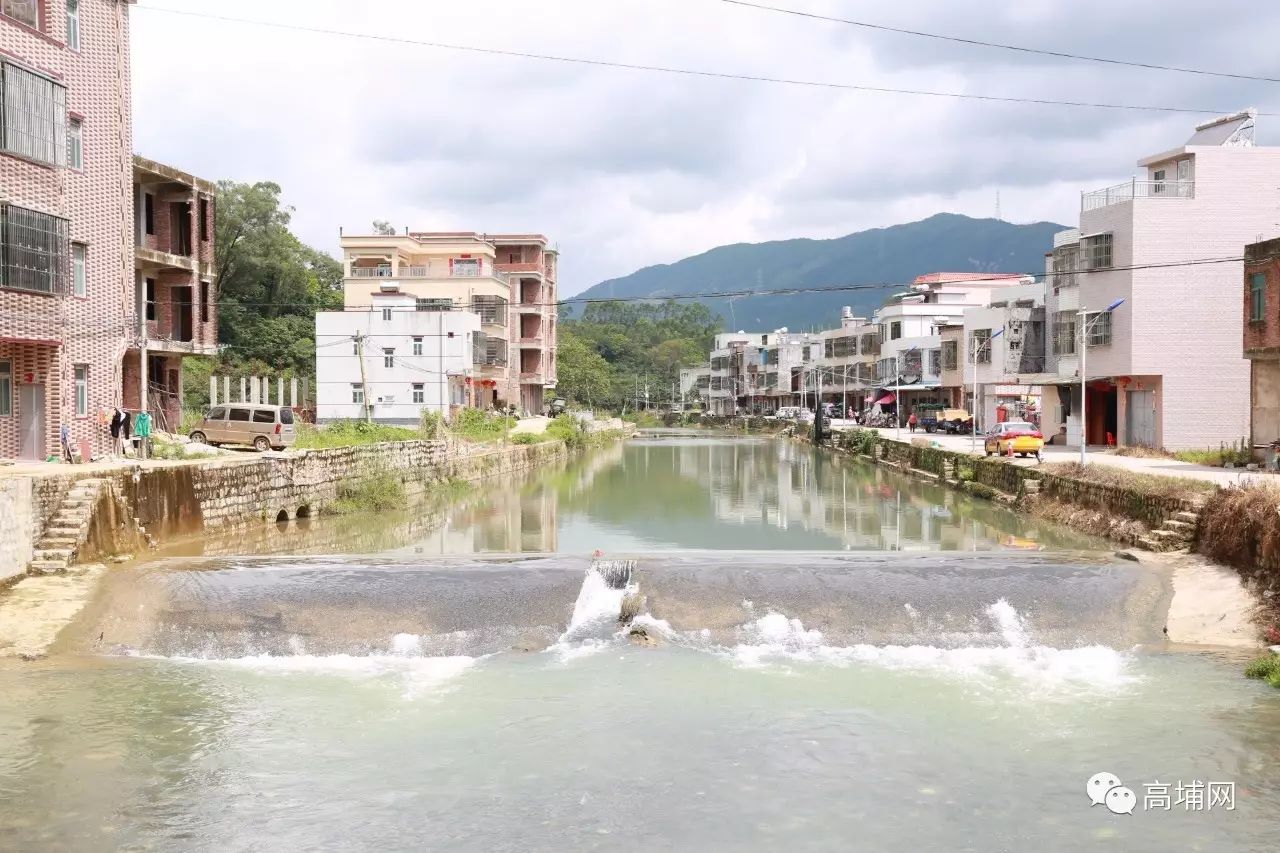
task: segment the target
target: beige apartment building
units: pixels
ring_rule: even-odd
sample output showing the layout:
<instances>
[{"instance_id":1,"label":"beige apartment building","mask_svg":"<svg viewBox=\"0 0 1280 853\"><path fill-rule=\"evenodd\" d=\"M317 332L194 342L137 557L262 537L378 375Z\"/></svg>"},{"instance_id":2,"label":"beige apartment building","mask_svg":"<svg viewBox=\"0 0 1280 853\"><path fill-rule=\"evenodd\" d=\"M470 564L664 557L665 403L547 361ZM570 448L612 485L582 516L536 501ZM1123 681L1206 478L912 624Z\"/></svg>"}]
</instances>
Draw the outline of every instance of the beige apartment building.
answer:
<instances>
[{"instance_id":1,"label":"beige apartment building","mask_svg":"<svg viewBox=\"0 0 1280 853\"><path fill-rule=\"evenodd\" d=\"M473 375L465 377L465 404L479 408L510 404L527 414L541 413L556 382L557 289L556 284L558 253L541 234L494 235L471 232L410 232L396 235L342 235L345 311L369 312L373 310L404 311L404 296L413 297L415 312L466 311L479 315L481 332L475 339ZM378 342L370 337L369 345L376 350Z\"/></svg>"}]
</instances>

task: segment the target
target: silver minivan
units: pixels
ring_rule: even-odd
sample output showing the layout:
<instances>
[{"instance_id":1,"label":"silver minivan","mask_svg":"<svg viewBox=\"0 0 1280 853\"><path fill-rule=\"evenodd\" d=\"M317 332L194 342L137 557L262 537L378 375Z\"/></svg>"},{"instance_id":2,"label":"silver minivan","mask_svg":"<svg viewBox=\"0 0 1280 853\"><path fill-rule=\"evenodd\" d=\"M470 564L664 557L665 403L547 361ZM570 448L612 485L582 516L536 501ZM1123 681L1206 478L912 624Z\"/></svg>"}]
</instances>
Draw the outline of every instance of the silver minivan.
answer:
<instances>
[{"instance_id":1,"label":"silver minivan","mask_svg":"<svg viewBox=\"0 0 1280 853\"><path fill-rule=\"evenodd\" d=\"M294 412L288 407L253 404L229 404L211 407L190 434L191 440L215 446L226 444L250 445L259 451L287 448L293 444L296 438L294 422Z\"/></svg>"}]
</instances>

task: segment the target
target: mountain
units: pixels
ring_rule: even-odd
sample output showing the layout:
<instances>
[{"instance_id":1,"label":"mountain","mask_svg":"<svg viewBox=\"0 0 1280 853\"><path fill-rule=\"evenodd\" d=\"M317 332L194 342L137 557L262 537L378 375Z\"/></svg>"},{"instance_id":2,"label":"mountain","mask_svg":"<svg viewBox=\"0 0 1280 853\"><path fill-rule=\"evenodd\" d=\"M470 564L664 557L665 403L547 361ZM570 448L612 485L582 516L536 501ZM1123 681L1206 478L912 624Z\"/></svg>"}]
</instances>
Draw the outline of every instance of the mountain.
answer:
<instances>
[{"instance_id":1,"label":"mountain","mask_svg":"<svg viewBox=\"0 0 1280 853\"><path fill-rule=\"evenodd\" d=\"M921 221L869 230L827 240L802 239L722 246L675 263L644 268L628 276L601 282L579 295L585 298L658 298L730 291L763 291L787 288L830 288L848 285L883 285L870 290L700 299L722 318L725 329L760 331L786 327L792 331L829 328L838 324L841 306L852 305L855 315L866 316L919 275L931 272L994 272L1042 273L1045 253L1052 248L1052 235L1066 226L1047 222L1019 225L993 219L976 219L956 214L938 214ZM573 316L580 316L581 306L574 306Z\"/></svg>"}]
</instances>

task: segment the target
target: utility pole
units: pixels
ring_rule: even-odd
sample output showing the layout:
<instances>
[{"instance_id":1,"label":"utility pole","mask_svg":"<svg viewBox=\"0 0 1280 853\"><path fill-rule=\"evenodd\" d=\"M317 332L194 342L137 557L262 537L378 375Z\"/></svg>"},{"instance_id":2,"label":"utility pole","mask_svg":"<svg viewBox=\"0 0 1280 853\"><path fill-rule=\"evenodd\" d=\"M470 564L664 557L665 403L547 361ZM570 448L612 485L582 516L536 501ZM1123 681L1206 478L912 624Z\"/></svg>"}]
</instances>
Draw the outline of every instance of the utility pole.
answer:
<instances>
[{"instance_id":1,"label":"utility pole","mask_svg":"<svg viewBox=\"0 0 1280 853\"><path fill-rule=\"evenodd\" d=\"M353 336L356 347L356 353L358 360L361 380L362 394L362 405L366 423L371 423L371 415L369 403L370 390L367 383L364 359L364 350L363 345L365 337L362 332L357 331Z\"/></svg>"}]
</instances>

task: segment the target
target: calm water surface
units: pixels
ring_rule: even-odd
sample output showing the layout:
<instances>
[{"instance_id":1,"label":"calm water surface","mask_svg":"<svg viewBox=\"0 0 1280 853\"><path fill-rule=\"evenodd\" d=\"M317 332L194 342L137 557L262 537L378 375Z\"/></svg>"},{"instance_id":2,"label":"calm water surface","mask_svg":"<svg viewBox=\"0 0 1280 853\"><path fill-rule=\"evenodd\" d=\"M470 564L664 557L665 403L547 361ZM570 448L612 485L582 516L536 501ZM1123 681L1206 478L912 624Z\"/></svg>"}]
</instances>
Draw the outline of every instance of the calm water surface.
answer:
<instances>
[{"instance_id":1,"label":"calm water surface","mask_svg":"<svg viewBox=\"0 0 1280 853\"><path fill-rule=\"evenodd\" d=\"M1240 660L1213 653L1173 654L1158 643L1164 578L1112 559L1103 544L856 463L765 440L638 440L507 488L385 519L333 519L206 543L112 574L96 604L48 661L0 667L0 849L9 850L975 850L1274 850L1280 834L1280 695L1239 677ZM1121 816L1089 803L1084 783L1098 771L1113 772L1143 800L1149 783L1234 782L1235 810L1143 809ZM640 558L633 589L654 648L636 646L617 630L620 597L583 569L592 550Z\"/></svg>"}]
</instances>

